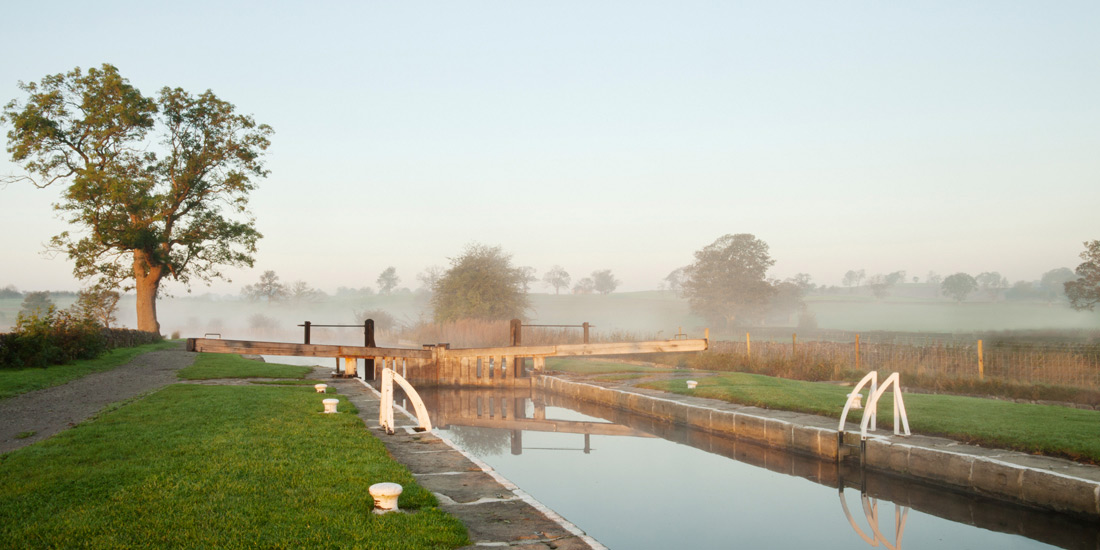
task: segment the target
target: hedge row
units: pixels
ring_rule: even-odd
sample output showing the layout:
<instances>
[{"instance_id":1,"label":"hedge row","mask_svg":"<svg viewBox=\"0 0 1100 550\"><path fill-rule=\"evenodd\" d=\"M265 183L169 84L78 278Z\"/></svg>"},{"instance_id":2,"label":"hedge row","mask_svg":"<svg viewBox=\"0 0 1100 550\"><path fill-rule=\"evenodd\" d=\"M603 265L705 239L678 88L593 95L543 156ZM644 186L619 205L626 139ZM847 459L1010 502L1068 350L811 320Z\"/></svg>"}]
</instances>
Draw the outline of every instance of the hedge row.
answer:
<instances>
[{"instance_id":1,"label":"hedge row","mask_svg":"<svg viewBox=\"0 0 1100 550\"><path fill-rule=\"evenodd\" d=\"M39 367L67 363L74 360L94 358L111 349L122 347L128 347L161 341L159 334L127 329L107 329L88 319L80 318L63 311L59 312L52 308L43 314L25 317L21 316L13 332L0 334L0 368L16 368Z\"/></svg>"}]
</instances>

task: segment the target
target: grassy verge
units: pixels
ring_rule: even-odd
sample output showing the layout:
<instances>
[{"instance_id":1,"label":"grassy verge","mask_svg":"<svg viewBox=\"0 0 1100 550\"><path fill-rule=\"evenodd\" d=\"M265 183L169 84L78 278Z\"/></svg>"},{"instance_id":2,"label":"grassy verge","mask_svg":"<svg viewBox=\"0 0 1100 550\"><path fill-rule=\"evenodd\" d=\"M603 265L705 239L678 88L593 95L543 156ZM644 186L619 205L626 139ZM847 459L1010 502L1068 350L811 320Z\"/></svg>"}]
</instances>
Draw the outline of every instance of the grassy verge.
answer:
<instances>
[{"instance_id":1,"label":"grassy verge","mask_svg":"<svg viewBox=\"0 0 1100 550\"><path fill-rule=\"evenodd\" d=\"M585 359L549 358L546 362L546 369L573 372L583 374L637 373L656 373L689 372L685 369L657 368L648 366L627 364L608 361Z\"/></svg>"},{"instance_id":2,"label":"grassy verge","mask_svg":"<svg viewBox=\"0 0 1100 550\"><path fill-rule=\"evenodd\" d=\"M749 357L742 353L729 353L710 350L696 353L664 353L628 356L624 358L673 367L688 368L694 370L750 373L805 381L857 381L863 377L864 371L854 369L848 362L811 353L797 357L759 353ZM918 388L939 393L949 393L982 397L991 396L1040 401L1066 402L1095 406L1100 405L1100 390L1040 382L1019 382L991 376L984 380L942 372L922 372L920 365L901 362L886 366L879 366L880 370L900 372L904 388ZM630 365L621 365L615 370L612 363L606 363L603 368L621 372ZM567 364L565 370L586 372L583 367L574 368ZM911 351L920 349L915 347Z\"/></svg>"},{"instance_id":3,"label":"grassy verge","mask_svg":"<svg viewBox=\"0 0 1100 550\"><path fill-rule=\"evenodd\" d=\"M97 372L107 371L127 363L137 356L148 352L179 347L179 342L166 341L157 343L127 348L114 349L95 359L74 361L68 364L51 366L44 368L10 369L0 369L0 399L49 387L61 385L78 378Z\"/></svg>"},{"instance_id":4,"label":"grassy verge","mask_svg":"<svg viewBox=\"0 0 1100 550\"><path fill-rule=\"evenodd\" d=\"M302 379L311 371L311 367L286 365L269 363L243 358L237 355L204 353L198 355L194 363L178 372L179 378L186 380L199 380L229 378L273 378Z\"/></svg>"},{"instance_id":5,"label":"grassy verge","mask_svg":"<svg viewBox=\"0 0 1100 550\"><path fill-rule=\"evenodd\" d=\"M917 433L939 435L966 442L1067 458L1100 465L1100 411L1083 410L1058 406L1029 404L961 396L906 393L904 397L910 428ZM797 411L838 418L851 388L829 384L783 379L744 373L724 373L716 376L700 377L696 390L688 390L683 379L639 384L643 387L773 409ZM880 427L892 427L892 397L888 393L880 403L878 422ZM861 418L860 411L851 411L849 418L856 421Z\"/></svg>"},{"instance_id":6,"label":"grassy verge","mask_svg":"<svg viewBox=\"0 0 1100 550\"><path fill-rule=\"evenodd\" d=\"M370 435L354 414L324 415L317 395L304 388L256 386L200 386L176 384L40 443L0 457L0 546L15 548L372 548L385 549L454 548L468 543L462 523L438 510L434 495L418 486L406 468L391 459L380 441ZM383 481L396 482L404 486L399 506L413 513L372 515L368 485ZM341 398L340 410L349 412L351 405Z\"/></svg>"}]
</instances>

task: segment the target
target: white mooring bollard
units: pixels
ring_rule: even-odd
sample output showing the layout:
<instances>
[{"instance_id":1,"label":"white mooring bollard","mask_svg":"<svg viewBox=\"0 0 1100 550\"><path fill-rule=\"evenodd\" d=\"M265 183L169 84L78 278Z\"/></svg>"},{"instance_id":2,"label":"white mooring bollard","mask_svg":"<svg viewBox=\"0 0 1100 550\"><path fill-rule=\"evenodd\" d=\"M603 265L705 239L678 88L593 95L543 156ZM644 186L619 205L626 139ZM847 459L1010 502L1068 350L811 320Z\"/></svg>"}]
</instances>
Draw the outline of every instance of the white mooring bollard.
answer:
<instances>
[{"instance_id":1,"label":"white mooring bollard","mask_svg":"<svg viewBox=\"0 0 1100 550\"><path fill-rule=\"evenodd\" d=\"M374 500L374 514L381 514L398 511L398 499L403 490L400 484L389 482L375 483L369 487L369 491Z\"/></svg>"},{"instance_id":2,"label":"white mooring bollard","mask_svg":"<svg viewBox=\"0 0 1100 550\"><path fill-rule=\"evenodd\" d=\"M851 405L851 409L855 410L862 409L861 398L861 394L857 392L853 392L848 395Z\"/></svg>"},{"instance_id":3,"label":"white mooring bollard","mask_svg":"<svg viewBox=\"0 0 1100 550\"><path fill-rule=\"evenodd\" d=\"M686 382L688 390L689 389L695 389L697 386L698 382L694 380L689 380Z\"/></svg>"},{"instance_id":4,"label":"white mooring bollard","mask_svg":"<svg viewBox=\"0 0 1100 550\"><path fill-rule=\"evenodd\" d=\"M339 401L338 399L328 399L323 399L324 409L324 413L329 414L333 413L337 413L337 405Z\"/></svg>"},{"instance_id":5,"label":"white mooring bollard","mask_svg":"<svg viewBox=\"0 0 1100 550\"><path fill-rule=\"evenodd\" d=\"M313 387L315 387L316 393L327 393L327 384L317 384Z\"/></svg>"}]
</instances>

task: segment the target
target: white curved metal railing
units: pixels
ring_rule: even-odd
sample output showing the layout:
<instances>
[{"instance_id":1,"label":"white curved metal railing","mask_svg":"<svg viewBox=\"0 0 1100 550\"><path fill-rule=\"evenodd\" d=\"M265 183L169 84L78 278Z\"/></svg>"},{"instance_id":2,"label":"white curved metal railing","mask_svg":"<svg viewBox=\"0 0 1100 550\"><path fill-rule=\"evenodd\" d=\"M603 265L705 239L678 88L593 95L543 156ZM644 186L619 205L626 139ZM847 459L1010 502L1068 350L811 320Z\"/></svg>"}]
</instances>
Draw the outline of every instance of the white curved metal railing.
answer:
<instances>
[{"instance_id":1,"label":"white curved metal railing","mask_svg":"<svg viewBox=\"0 0 1100 550\"><path fill-rule=\"evenodd\" d=\"M419 424L418 431L430 431L432 428L426 407L422 399L409 382L401 375L390 368L382 368L381 398L379 422L387 434L394 434L393 397L393 382L397 382L405 392L408 398L412 402Z\"/></svg>"},{"instance_id":2,"label":"white curved metal railing","mask_svg":"<svg viewBox=\"0 0 1100 550\"><path fill-rule=\"evenodd\" d=\"M901 390L899 373L892 373L879 387L877 371L871 371L856 385L852 392L848 394L848 398L841 415L837 431L844 434L847 415L861 395L860 392L866 385L870 384L867 401L861 423L861 439L867 439L868 428L873 431L877 429L877 408L879 400L892 385L894 390L893 409L894 431L895 435L911 436Z\"/></svg>"},{"instance_id":3,"label":"white curved metal railing","mask_svg":"<svg viewBox=\"0 0 1100 550\"><path fill-rule=\"evenodd\" d=\"M908 423L900 386L900 374L895 372L889 376L877 390L871 394L866 408L871 411L877 411L877 403L882 396L892 385L894 389L893 408L894 434L907 436L911 435L910 429ZM867 436L868 423L871 419L870 415L865 414L861 423L861 438L866 440ZM900 432L899 427L904 427L904 433Z\"/></svg>"},{"instance_id":4,"label":"white curved metal railing","mask_svg":"<svg viewBox=\"0 0 1100 550\"><path fill-rule=\"evenodd\" d=\"M849 395L841 416L838 429L842 434L845 430L846 417L853 405L853 396L861 391L866 384L870 383L869 397L874 394L877 389L877 371L871 371L858 383ZM868 415L872 418L871 430L876 429L875 424L875 417L877 412L869 406L865 408L865 419Z\"/></svg>"}]
</instances>

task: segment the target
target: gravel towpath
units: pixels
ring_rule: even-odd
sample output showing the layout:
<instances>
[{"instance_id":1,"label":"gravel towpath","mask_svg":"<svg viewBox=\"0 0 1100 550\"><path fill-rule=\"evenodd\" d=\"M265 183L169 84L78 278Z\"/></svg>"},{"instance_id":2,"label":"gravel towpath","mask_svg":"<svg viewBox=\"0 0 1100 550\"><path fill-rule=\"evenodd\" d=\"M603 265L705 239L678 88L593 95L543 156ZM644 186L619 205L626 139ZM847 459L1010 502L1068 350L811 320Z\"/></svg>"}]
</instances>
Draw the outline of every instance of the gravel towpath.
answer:
<instances>
[{"instance_id":1,"label":"gravel towpath","mask_svg":"<svg viewBox=\"0 0 1100 550\"><path fill-rule=\"evenodd\" d=\"M26 393L0 401L0 453L5 453L48 438L89 418L109 404L131 398L177 381L176 371L191 364L197 354L186 352L182 344L178 348L151 352L138 356L126 364L111 370L92 374L62 385ZM16 438L19 434L33 433L30 437Z\"/></svg>"}]
</instances>

